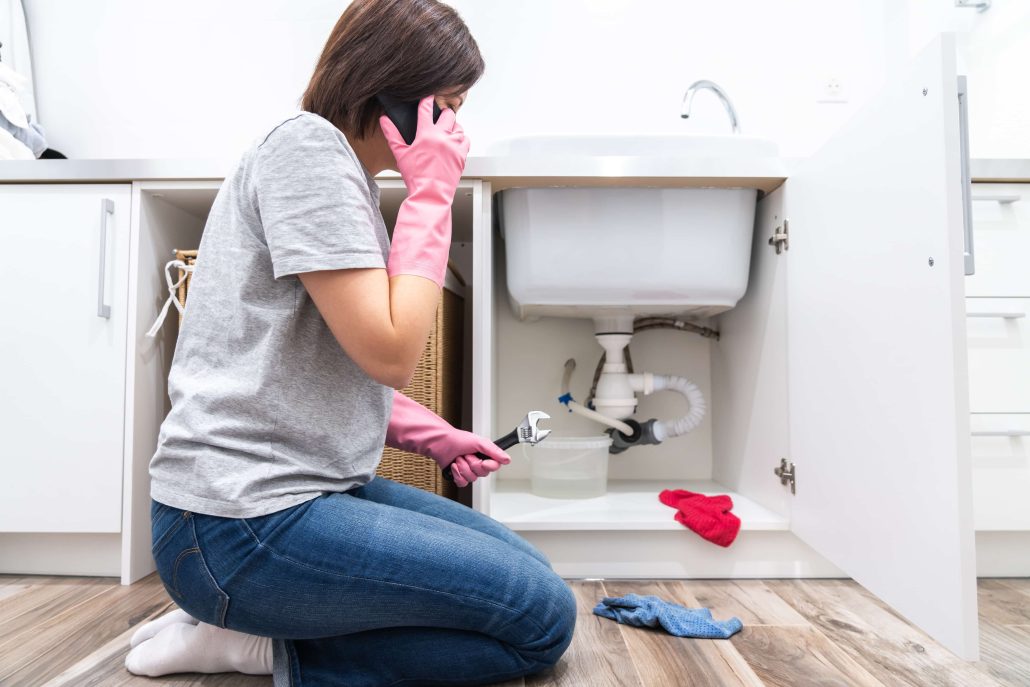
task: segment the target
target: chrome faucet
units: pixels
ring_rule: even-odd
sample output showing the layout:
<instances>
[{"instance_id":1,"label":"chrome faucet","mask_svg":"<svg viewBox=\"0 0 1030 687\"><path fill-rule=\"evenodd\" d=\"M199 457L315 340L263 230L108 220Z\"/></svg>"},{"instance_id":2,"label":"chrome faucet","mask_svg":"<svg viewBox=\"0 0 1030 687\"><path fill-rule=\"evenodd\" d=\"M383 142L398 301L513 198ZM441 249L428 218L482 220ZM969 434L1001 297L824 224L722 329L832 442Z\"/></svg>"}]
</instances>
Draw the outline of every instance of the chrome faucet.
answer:
<instances>
[{"instance_id":1,"label":"chrome faucet","mask_svg":"<svg viewBox=\"0 0 1030 687\"><path fill-rule=\"evenodd\" d=\"M690 115L690 111L693 99L696 93L702 89L710 89L718 96L726 110L731 122L733 133L740 133L739 121L735 110L727 95L723 89L713 82L708 80L699 80L690 85L684 95L681 110L681 118L687 119Z\"/></svg>"}]
</instances>

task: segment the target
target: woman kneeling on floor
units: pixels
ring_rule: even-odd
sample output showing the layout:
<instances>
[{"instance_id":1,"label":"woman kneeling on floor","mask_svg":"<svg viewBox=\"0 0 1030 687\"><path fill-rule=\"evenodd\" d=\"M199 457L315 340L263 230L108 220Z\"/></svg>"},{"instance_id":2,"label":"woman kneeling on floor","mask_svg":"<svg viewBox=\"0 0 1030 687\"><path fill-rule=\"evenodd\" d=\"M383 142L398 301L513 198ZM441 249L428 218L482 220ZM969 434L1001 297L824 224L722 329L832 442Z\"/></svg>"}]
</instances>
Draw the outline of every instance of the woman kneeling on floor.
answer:
<instances>
[{"instance_id":1,"label":"woman kneeling on floor","mask_svg":"<svg viewBox=\"0 0 1030 687\"><path fill-rule=\"evenodd\" d=\"M374 475L385 444L425 455L451 470L459 487L498 469L511 459L491 441L458 429L397 391L410 381L435 319L451 239L451 205L470 145L454 117L485 68L477 46L459 15L436 0L354 0L337 21L303 97L302 111L278 123L256 141L222 185L207 220L168 382L172 404L151 463L153 552L160 578L179 609L139 628L125 663L132 673L155 676L178 672L272 673L275 685L482 685L528 675L556 664L571 642L576 616L575 597L541 552L502 524L452 500ZM382 218L375 175L388 168L399 171L408 190L391 241ZM375 97L382 93L419 103L417 135L407 145ZM443 110L434 123L433 102Z\"/></svg>"}]
</instances>

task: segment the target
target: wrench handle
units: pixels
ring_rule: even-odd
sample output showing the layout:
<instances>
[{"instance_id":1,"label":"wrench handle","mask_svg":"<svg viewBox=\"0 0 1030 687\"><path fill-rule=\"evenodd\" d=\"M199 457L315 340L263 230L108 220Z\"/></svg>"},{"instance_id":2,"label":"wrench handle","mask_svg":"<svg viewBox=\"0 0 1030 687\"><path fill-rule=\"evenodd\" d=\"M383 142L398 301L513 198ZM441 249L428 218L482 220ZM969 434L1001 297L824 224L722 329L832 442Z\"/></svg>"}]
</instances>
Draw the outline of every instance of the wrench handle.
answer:
<instances>
[{"instance_id":1,"label":"wrench handle","mask_svg":"<svg viewBox=\"0 0 1030 687\"><path fill-rule=\"evenodd\" d=\"M507 450L519 442L518 427L494 442L497 446L503 450ZM442 470L443 477L449 481L454 482L451 466L449 465ZM491 458L477 451L476 455L482 459L489 459Z\"/></svg>"},{"instance_id":2,"label":"wrench handle","mask_svg":"<svg viewBox=\"0 0 1030 687\"><path fill-rule=\"evenodd\" d=\"M516 428L501 438L494 441L494 443L503 450L506 450L519 443L518 429Z\"/></svg>"}]
</instances>

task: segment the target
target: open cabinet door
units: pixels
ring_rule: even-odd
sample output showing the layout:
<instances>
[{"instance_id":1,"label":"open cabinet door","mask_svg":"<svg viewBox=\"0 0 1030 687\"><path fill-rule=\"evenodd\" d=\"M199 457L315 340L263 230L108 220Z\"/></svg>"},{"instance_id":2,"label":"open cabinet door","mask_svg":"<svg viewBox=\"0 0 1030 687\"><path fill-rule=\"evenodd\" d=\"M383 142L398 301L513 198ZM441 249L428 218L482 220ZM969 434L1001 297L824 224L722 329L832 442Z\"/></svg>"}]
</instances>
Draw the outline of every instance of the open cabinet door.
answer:
<instances>
[{"instance_id":1,"label":"open cabinet door","mask_svg":"<svg viewBox=\"0 0 1030 687\"><path fill-rule=\"evenodd\" d=\"M785 214L789 222L787 309L791 459L796 467L796 490L791 526L800 538L961 658L975 659L978 652L966 357L964 336L963 221L958 90L954 35L947 32L930 43L903 74L890 75L883 89L814 155L800 163L785 183Z\"/></svg>"}]
</instances>

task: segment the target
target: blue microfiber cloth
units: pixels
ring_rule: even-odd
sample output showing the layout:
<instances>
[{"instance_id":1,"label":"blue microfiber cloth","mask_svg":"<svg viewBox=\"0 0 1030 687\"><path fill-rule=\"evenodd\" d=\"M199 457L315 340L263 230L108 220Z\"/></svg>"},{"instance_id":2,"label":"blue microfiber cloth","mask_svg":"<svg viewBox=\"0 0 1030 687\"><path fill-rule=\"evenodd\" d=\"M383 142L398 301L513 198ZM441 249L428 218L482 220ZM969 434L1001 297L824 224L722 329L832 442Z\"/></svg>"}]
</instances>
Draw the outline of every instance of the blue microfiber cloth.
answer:
<instances>
[{"instance_id":1,"label":"blue microfiber cloth","mask_svg":"<svg viewBox=\"0 0 1030 687\"><path fill-rule=\"evenodd\" d=\"M620 623L644 627L661 627L674 636L717 639L726 639L742 629L742 622L736 616L724 621L714 620L710 610L706 608L693 609L663 600L656 596L650 595L643 596L632 593L622 597L603 597L600 603L593 608L593 613L616 621Z\"/></svg>"}]
</instances>

